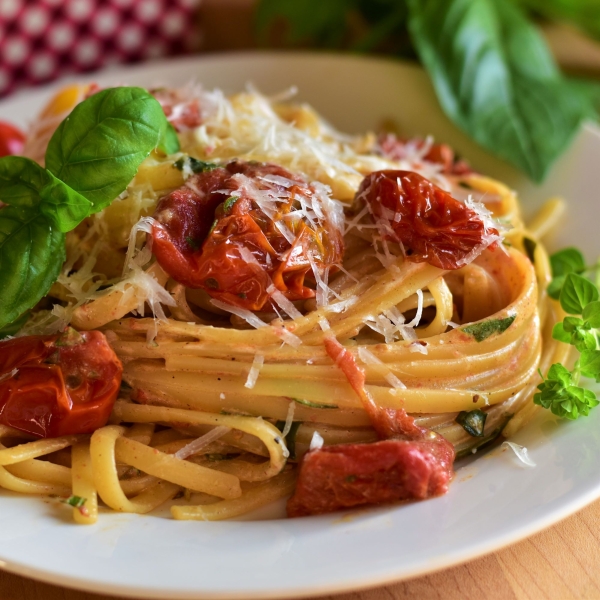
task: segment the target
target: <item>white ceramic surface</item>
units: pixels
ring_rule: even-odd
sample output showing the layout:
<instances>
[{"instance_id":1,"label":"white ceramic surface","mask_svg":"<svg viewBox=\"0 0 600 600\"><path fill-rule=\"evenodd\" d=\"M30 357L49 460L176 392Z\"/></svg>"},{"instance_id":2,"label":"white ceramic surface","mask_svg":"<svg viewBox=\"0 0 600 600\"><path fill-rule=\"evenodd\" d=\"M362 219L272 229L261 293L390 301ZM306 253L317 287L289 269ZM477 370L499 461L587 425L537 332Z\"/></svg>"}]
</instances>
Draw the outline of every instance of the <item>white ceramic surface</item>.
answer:
<instances>
[{"instance_id":1,"label":"white ceramic surface","mask_svg":"<svg viewBox=\"0 0 600 600\"><path fill-rule=\"evenodd\" d=\"M69 522L69 513L55 502L0 492L0 568L62 585L100 592L148 598L193 599L299 597L380 585L465 561L527 536L561 519L600 496L600 408L588 418L572 423L560 423L550 416L531 425L513 440L527 446L538 467L524 468L510 451L494 450L459 469L449 495L420 503L294 520L272 519L282 513L282 504L252 516L263 520L213 523L179 522L161 517L103 513L96 527L77 526ZM505 181L521 192L528 213L550 195L564 195L571 207L556 244L577 243L592 258L600 253L600 242L596 234L600 183L600 134L592 126L585 128L544 185L536 188L513 169L489 156L449 123L439 109L426 76L419 69L396 62L326 55L246 53L176 61L102 73L91 78L102 84L181 84L194 77L209 87L216 86L235 92L251 81L266 93L274 93L294 84L299 88L299 99L309 101L340 129L356 133L373 127L384 118L393 118L409 133L432 134L438 139L450 142L480 170ZM0 118L25 125L36 113L53 88L28 91L0 103Z\"/></svg>"}]
</instances>

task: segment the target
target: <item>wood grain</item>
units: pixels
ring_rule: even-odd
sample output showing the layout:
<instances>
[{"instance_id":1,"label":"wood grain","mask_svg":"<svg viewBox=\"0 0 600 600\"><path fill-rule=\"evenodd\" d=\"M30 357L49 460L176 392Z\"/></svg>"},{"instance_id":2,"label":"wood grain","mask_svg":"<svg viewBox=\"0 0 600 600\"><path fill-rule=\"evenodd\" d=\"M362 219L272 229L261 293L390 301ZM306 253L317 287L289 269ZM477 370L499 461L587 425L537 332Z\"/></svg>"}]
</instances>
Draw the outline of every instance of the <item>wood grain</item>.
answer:
<instances>
[{"instance_id":1,"label":"wood grain","mask_svg":"<svg viewBox=\"0 0 600 600\"><path fill-rule=\"evenodd\" d=\"M545 600L600 599L600 500L551 528L517 544L466 564L429 575L379 588L335 596L336 600ZM109 600L109 596L71 590L38 582L0 571L0 600Z\"/></svg>"}]
</instances>

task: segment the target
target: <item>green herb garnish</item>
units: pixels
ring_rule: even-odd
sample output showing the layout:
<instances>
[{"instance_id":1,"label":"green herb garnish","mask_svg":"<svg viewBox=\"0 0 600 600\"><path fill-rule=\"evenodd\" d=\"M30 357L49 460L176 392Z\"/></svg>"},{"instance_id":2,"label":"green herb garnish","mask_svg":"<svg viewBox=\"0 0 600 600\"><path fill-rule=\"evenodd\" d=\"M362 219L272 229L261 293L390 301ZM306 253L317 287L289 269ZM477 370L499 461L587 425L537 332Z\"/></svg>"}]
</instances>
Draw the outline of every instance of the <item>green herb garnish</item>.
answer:
<instances>
[{"instance_id":1,"label":"green herb garnish","mask_svg":"<svg viewBox=\"0 0 600 600\"><path fill-rule=\"evenodd\" d=\"M28 158L14 156L0 157L0 200L7 205L0 210L0 274L3 284L0 290L0 328L15 321L44 297L58 277L65 258L65 235L87 217L105 208L123 191L135 175L141 162L157 147L170 154L180 148L158 101L145 90L135 87L121 87L102 90L78 104L53 134L46 151L44 168Z\"/></svg>"},{"instance_id":2,"label":"green herb garnish","mask_svg":"<svg viewBox=\"0 0 600 600\"><path fill-rule=\"evenodd\" d=\"M87 499L79 496L73 495L70 496L70 497L64 500L64 503L76 508L80 508L84 506L87 501Z\"/></svg>"},{"instance_id":3,"label":"green herb garnish","mask_svg":"<svg viewBox=\"0 0 600 600\"><path fill-rule=\"evenodd\" d=\"M296 460L296 449L295 445L296 441L296 436L299 428L303 423L300 421L293 421L290 430L284 439L287 448L289 452L289 455L292 460ZM282 433L285 427L286 421L278 421L274 424Z\"/></svg>"},{"instance_id":4,"label":"green herb garnish","mask_svg":"<svg viewBox=\"0 0 600 600\"><path fill-rule=\"evenodd\" d=\"M339 405L331 404L321 404L312 402L307 400L296 398L292 398L293 401L300 404L311 408L324 409L337 409Z\"/></svg>"},{"instance_id":5,"label":"green herb garnish","mask_svg":"<svg viewBox=\"0 0 600 600\"><path fill-rule=\"evenodd\" d=\"M572 345L579 351L580 355L571 372L559 363L553 364L545 377L540 373L543 381L538 387L539 392L534 395L534 403L549 409L558 416L573 420L589 414L590 409L598 405L598 400L593 392L579 385L581 376L587 377L600 382L600 305L598 288L592 282L574 271L585 269L585 263L580 252L571 248L550 257L554 276L562 278L559 298L561 306L568 316L554 326L552 334L554 339Z\"/></svg>"},{"instance_id":6,"label":"green herb garnish","mask_svg":"<svg viewBox=\"0 0 600 600\"><path fill-rule=\"evenodd\" d=\"M225 214L228 214L231 210L232 208L235 204L240 198L239 196L229 196L231 197L227 198L223 204L223 210Z\"/></svg>"},{"instance_id":7,"label":"green herb garnish","mask_svg":"<svg viewBox=\"0 0 600 600\"><path fill-rule=\"evenodd\" d=\"M207 162L188 156L186 157L182 157L173 163L174 167L181 171L183 170L186 163L188 164L193 173L197 174L209 171L214 169L220 166L214 163Z\"/></svg>"},{"instance_id":8,"label":"green herb garnish","mask_svg":"<svg viewBox=\"0 0 600 600\"><path fill-rule=\"evenodd\" d=\"M474 437L484 437L484 429L487 413L479 409L476 409L471 411L461 411L455 419L456 423L462 426L465 431Z\"/></svg>"},{"instance_id":9,"label":"green herb garnish","mask_svg":"<svg viewBox=\"0 0 600 600\"><path fill-rule=\"evenodd\" d=\"M478 343L483 341L495 333L502 333L507 330L514 321L517 315L512 315L505 318L499 319L492 319L473 324L462 328L464 332L472 336Z\"/></svg>"}]
</instances>

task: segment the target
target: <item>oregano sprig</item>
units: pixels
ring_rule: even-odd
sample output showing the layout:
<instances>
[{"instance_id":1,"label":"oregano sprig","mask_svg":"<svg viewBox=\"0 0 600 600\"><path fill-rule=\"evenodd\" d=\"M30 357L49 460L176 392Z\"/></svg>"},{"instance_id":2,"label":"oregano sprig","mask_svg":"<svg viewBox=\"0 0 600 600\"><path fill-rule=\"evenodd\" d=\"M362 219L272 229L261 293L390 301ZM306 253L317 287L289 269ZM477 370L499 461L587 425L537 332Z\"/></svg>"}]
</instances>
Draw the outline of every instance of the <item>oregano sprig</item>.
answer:
<instances>
[{"instance_id":1,"label":"oregano sprig","mask_svg":"<svg viewBox=\"0 0 600 600\"><path fill-rule=\"evenodd\" d=\"M600 404L593 392L579 385L581 376L587 377L600 382L600 304L598 288L593 282L579 274L587 271L583 257L579 251L573 248L568 248L550 257L555 286L553 293L557 292L561 306L568 316L554 326L552 334L554 339L573 346L580 354L571 372L564 366L557 363L552 365L546 377L540 372L543 381L538 387L539 392L534 395L534 403L549 409L558 416L573 420L589 414L590 409Z\"/></svg>"}]
</instances>

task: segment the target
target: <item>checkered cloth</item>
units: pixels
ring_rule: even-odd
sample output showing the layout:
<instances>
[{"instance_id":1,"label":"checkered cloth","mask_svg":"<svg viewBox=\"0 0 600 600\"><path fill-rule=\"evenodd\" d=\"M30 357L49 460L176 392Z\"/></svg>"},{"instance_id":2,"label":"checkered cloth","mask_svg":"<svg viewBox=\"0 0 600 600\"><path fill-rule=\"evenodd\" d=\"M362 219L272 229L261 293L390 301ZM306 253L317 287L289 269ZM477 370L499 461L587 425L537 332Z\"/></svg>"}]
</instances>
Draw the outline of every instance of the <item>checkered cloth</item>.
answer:
<instances>
[{"instance_id":1,"label":"checkered cloth","mask_svg":"<svg viewBox=\"0 0 600 600\"><path fill-rule=\"evenodd\" d=\"M0 96L8 94L19 87L49 81L66 73L89 71L114 63L139 61L197 50L201 42L195 12L201 0L0 0Z\"/></svg>"}]
</instances>

